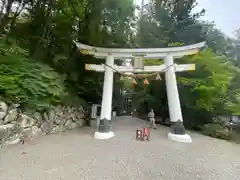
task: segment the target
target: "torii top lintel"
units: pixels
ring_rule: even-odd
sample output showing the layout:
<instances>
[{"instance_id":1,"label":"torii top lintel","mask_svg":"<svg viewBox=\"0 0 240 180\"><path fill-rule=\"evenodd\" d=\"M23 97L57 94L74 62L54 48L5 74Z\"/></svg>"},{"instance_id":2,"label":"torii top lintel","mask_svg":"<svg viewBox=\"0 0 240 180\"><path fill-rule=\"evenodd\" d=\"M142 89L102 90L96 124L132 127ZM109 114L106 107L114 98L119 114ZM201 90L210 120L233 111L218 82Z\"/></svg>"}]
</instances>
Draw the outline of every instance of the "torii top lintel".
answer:
<instances>
[{"instance_id":1,"label":"torii top lintel","mask_svg":"<svg viewBox=\"0 0 240 180\"><path fill-rule=\"evenodd\" d=\"M145 59L153 59L162 58L168 55L172 55L174 57L181 57L186 55L190 55L197 54L200 50L200 49L204 47L206 43L205 42L201 42L196 44L185 46L176 47L160 48L134 48L136 49L131 48L127 49L115 48L108 48L96 47L87 45L80 43L75 42L76 45L79 50L84 54L92 55L93 56L97 58L104 58L111 54L116 59L122 59L131 58L137 56L144 56Z\"/></svg>"}]
</instances>

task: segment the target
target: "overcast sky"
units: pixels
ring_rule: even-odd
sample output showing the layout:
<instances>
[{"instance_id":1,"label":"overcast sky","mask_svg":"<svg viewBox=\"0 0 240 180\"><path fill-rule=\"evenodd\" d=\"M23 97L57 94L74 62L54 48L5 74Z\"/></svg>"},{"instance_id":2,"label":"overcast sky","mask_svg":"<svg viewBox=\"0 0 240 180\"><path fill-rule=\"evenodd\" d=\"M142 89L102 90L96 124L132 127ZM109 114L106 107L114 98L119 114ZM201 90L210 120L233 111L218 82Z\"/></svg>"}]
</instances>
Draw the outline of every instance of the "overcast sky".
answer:
<instances>
[{"instance_id":1,"label":"overcast sky","mask_svg":"<svg viewBox=\"0 0 240 180\"><path fill-rule=\"evenodd\" d=\"M239 28L240 28L240 0L197 0L199 4L193 11L197 12L204 8L206 12L205 16L201 18L201 19L215 22L216 26L229 36L233 36L233 31ZM142 0L135 0L136 4L141 4Z\"/></svg>"}]
</instances>

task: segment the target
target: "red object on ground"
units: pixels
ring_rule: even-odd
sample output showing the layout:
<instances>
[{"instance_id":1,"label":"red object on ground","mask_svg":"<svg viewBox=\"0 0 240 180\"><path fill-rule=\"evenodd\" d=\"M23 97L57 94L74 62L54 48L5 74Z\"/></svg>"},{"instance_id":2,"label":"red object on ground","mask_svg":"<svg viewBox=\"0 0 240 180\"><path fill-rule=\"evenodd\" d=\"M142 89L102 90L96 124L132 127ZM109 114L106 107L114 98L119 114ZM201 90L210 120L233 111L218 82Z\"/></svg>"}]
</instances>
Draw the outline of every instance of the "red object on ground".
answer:
<instances>
[{"instance_id":1,"label":"red object on ground","mask_svg":"<svg viewBox=\"0 0 240 180\"><path fill-rule=\"evenodd\" d=\"M143 128L143 140L146 140L144 139L149 140L150 137L150 133L149 128Z\"/></svg>"},{"instance_id":2,"label":"red object on ground","mask_svg":"<svg viewBox=\"0 0 240 180\"><path fill-rule=\"evenodd\" d=\"M142 140L143 138L143 131L141 130L136 130L136 140Z\"/></svg>"}]
</instances>

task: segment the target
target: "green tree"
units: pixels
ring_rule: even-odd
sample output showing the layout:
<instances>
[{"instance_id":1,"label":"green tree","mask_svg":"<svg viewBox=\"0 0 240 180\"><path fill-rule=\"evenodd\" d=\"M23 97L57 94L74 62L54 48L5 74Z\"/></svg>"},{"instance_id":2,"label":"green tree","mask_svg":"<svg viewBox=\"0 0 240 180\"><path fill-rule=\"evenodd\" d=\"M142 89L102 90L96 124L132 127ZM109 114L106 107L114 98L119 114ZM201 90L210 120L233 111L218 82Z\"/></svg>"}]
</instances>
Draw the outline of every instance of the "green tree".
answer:
<instances>
[{"instance_id":1,"label":"green tree","mask_svg":"<svg viewBox=\"0 0 240 180\"><path fill-rule=\"evenodd\" d=\"M99 64L105 61L80 54L75 47L74 41L80 41L87 44L99 46L116 47L130 47L133 34L132 28L134 25L134 14L135 8L132 0L117 1L101 0L96 2L92 0L54 1L38 1L23 1L26 5L25 11L16 18L13 25L7 33L7 38L10 44L13 42L25 50L29 54L25 57L42 64L46 64L52 68L61 76L65 77L64 85L69 95L82 98L89 102L99 103L101 101L103 74L94 72L86 72L84 69L84 63L90 63ZM78 99L76 98L63 98L66 99ZM4 15L10 17L9 13ZM7 24L11 24L10 20ZM120 87L116 88L117 91Z\"/></svg>"}]
</instances>

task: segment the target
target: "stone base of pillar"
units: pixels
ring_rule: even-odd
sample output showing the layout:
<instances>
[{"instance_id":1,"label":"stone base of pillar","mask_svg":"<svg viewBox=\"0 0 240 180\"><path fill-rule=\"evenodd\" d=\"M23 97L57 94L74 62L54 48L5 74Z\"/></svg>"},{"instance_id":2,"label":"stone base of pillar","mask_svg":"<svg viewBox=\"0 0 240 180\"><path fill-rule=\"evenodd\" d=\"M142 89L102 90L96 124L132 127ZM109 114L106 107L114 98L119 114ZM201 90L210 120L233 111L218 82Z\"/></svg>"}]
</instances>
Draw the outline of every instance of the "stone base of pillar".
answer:
<instances>
[{"instance_id":1,"label":"stone base of pillar","mask_svg":"<svg viewBox=\"0 0 240 180\"><path fill-rule=\"evenodd\" d=\"M111 131L111 120L109 120L105 118L106 119L100 119L98 123L99 123L98 126L98 132L105 133Z\"/></svg>"},{"instance_id":2,"label":"stone base of pillar","mask_svg":"<svg viewBox=\"0 0 240 180\"><path fill-rule=\"evenodd\" d=\"M109 139L115 136L113 132L112 131L106 132L97 132L99 131L95 132L94 137L96 139Z\"/></svg>"},{"instance_id":3,"label":"stone base of pillar","mask_svg":"<svg viewBox=\"0 0 240 180\"><path fill-rule=\"evenodd\" d=\"M191 138L188 134L180 135L176 134L168 133L168 138L174 141L184 143L192 143L192 139Z\"/></svg>"},{"instance_id":4,"label":"stone base of pillar","mask_svg":"<svg viewBox=\"0 0 240 180\"><path fill-rule=\"evenodd\" d=\"M170 126L171 131L168 135L168 138L174 141L185 143L192 143L192 141L191 137L187 134L185 132L185 128L182 121L180 119L179 121L173 122L171 122L171 128Z\"/></svg>"},{"instance_id":5,"label":"stone base of pillar","mask_svg":"<svg viewBox=\"0 0 240 180\"><path fill-rule=\"evenodd\" d=\"M170 125L171 132L172 134L183 135L185 134L185 128L182 121L180 120L179 120L175 122L171 122L171 127Z\"/></svg>"},{"instance_id":6,"label":"stone base of pillar","mask_svg":"<svg viewBox=\"0 0 240 180\"><path fill-rule=\"evenodd\" d=\"M95 132L94 137L96 139L109 139L113 137L114 137L114 133L111 130L111 120L109 120L105 118L106 119L100 119L99 122L98 126L98 130L99 131Z\"/></svg>"}]
</instances>

